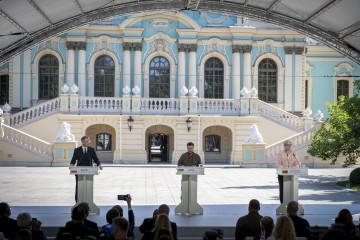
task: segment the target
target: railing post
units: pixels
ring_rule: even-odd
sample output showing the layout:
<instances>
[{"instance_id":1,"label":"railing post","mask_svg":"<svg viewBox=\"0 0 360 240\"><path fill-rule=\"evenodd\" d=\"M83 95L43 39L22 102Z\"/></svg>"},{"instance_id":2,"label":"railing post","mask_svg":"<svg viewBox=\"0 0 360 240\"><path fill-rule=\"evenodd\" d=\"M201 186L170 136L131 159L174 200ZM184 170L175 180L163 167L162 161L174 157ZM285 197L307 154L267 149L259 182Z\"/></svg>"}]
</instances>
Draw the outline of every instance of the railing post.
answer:
<instances>
[{"instance_id":1,"label":"railing post","mask_svg":"<svg viewBox=\"0 0 360 240\"><path fill-rule=\"evenodd\" d=\"M189 100L189 113L192 114L197 114L198 110L198 98L196 97L190 97Z\"/></svg>"},{"instance_id":2,"label":"railing post","mask_svg":"<svg viewBox=\"0 0 360 240\"><path fill-rule=\"evenodd\" d=\"M249 115L249 98L247 97L242 97L240 100L240 115Z\"/></svg>"},{"instance_id":3,"label":"railing post","mask_svg":"<svg viewBox=\"0 0 360 240\"><path fill-rule=\"evenodd\" d=\"M189 112L189 98L185 96L181 96L179 101L180 105L179 107L180 109L180 114L188 114Z\"/></svg>"},{"instance_id":4,"label":"railing post","mask_svg":"<svg viewBox=\"0 0 360 240\"><path fill-rule=\"evenodd\" d=\"M139 114L140 112L141 103L140 99L141 100L140 96L132 96L131 102L132 106L132 110L131 108L132 113L136 113Z\"/></svg>"},{"instance_id":5,"label":"railing post","mask_svg":"<svg viewBox=\"0 0 360 240\"><path fill-rule=\"evenodd\" d=\"M78 113L79 111L79 98L78 94L70 94L69 97L69 105L70 105L69 109L70 113Z\"/></svg>"},{"instance_id":6,"label":"railing post","mask_svg":"<svg viewBox=\"0 0 360 240\"><path fill-rule=\"evenodd\" d=\"M123 96L122 101L123 99L123 105L122 112L123 114L127 114L131 113L131 97L129 96Z\"/></svg>"},{"instance_id":7,"label":"railing post","mask_svg":"<svg viewBox=\"0 0 360 240\"><path fill-rule=\"evenodd\" d=\"M259 113L258 110L258 99L257 97L255 98L250 98L250 114L253 115L257 115Z\"/></svg>"},{"instance_id":8,"label":"railing post","mask_svg":"<svg viewBox=\"0 0 360 240\"><path fill-rule=\"evenodd\" d=\"M311 118L303 118L303 128L305 131L310 129L313 128L313 119Z\"/></svg>"},{"instance_id":9,"label":"railing post","mask_svg":"<svg viewBox=\"0 0 360 240\"><path fill-rule=\"evenodd\" d=\"M60 111L61 113L65 113L69 112L69 95L67 94L60 94Z\"/></svg>"},{"instance_id":10,"label":"railing post","mask_svg":"<svg viewBox=\"0 0 360 240\"><path fill-rule=\"evenodd\" d=\"M2 116L3 120L3 124L6 125L10 126L10 113L4 113Z\"/></svg>"}]
</instances>

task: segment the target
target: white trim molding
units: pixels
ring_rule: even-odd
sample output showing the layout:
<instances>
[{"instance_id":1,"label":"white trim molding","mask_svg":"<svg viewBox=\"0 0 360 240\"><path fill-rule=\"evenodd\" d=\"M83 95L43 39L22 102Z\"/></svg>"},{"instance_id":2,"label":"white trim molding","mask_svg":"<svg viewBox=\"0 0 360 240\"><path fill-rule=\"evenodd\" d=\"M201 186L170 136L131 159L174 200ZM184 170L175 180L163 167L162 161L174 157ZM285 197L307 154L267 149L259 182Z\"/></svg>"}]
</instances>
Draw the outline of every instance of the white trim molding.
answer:
<instances>
[{"instance_id":1,"label":"white trim molding","mask_svg":"<svg viewBox=\"0 0 360 240\"><path fill-rule=\"evenodd\" d=\"M119 97L120 92L119 91L120 83L121 65L118 60L117 56L112 52L106 49L102 49L94 53L89 61L89 64L87 64L89 88L89 96L94 96L94 80L95 70L94 65L97 58L103 55L107 55L107 56L111 57L114 62L115 66L114 81L115 81L114 86L115 90L114 95L114 97Z\"/></svg>"},{"instance_id":2,"label":"white trim molding","mask_svg":"<svg viewBox=\"0 0 360 240\"><path fill-rule=\"evenodd\" d=\"M59 77L58 75L59 82L59 86L58 93L60 96L61 92L61 87L62 87L64 83L64 79L65 65L63 62L62 58L59 53L51 49L45 49L41 51L40 51L35 55L34 60L31 67L32 67L32 76L31 76L33 81L32 90L32 94L33 98L32 101L34 105L36 105L38 101L39 97L39 62L42 57L46 55L52 55L57 58L59 65Z\"/></svg>"},{"instance_id":3,"label":"white trim molding","mask_svg":"<svg viewBox=\"0 0 360 240\"><path fill-rule=\"evenodd\" d=\"M230 70L230 66L228 62L228 59L223 55L215 51L205 55L201 60L199 67L198 65L199 81L199 98L204 98L204 70L205 62L209 59L213 57L215 57L221 60L223 64L224 68L224 99L228 99L229 97L229 90Z\"/></svg>"}]
</instances>

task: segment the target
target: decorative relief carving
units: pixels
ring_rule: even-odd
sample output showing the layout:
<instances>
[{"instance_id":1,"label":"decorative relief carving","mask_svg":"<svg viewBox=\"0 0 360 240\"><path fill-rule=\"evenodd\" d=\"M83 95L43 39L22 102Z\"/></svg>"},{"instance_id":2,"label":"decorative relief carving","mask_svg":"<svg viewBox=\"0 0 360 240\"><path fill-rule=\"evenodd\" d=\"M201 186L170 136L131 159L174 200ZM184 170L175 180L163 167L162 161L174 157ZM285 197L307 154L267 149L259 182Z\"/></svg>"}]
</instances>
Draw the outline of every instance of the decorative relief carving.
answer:
<instances>
[{"instance_id":1,"label":"decorative relief carving","mask_svg":"<svg viewBox=\"0 0 360 240\"><path fill-rule=\"evenodd\" d=\"M38 53L43 50L48 49L52 50L58 53L61 57L63 62L65 62L65 57L64 53L60 50L59 42L55 42L48 41L41 43L40 43L37 48L34 55L33 54L32 62L33 62L35 57L37 54Z\"/></svg>"},{"instance_id":2,"label":"decorative relief carving","mask_svg":"<svg viewBox=\"0 0 360 240\"><path fill-rule=\"evenodd\" d=\"M102 40L101 42L94 42L94 45L90 53L89 61L95 53L101 50L107 50L113 53L117 56L119 63L121 62L121 59L118 52L115 47L115 43L110 43L106 40Z\"/></svg>"},{"instance_id":3,"label":"decorative relief carving","mask_svg":"<svg viewBox=\"0 0 360 240\"><path fill-rule=\"evenodd\" d=\"M199 66L201 63L201 59L202 61L203 57L212 52L217 52L225 56L227 60L229 65L230 65L230 62L229 57L226 51L227 42L222 41L219 39L216 38L212 40L211 44L205 45L204 44L204 48L200 56L198 64Z\"/></svg>"},{"instance_id":4,"label":"decorative relief carving","mask_svg":"<svg viewBox=\"0 0 360 240\"><path fill-rule=\"evenodd\" d=\"M170 43L164 39L159 38L150 42L146 42L147 48L142 59L143 59L143 63L144 63L149 55L156 51L161 52L166 52L171 55L175 62L176 65L177 63L177 59L174 51L173 50L174 43Z\"/></svg>"},{"instance_id":5,"label":"decorative relief carving","mask_svg":"<svg viewBox=\"0 0 360 240\"><path fill-rule=\"evenodd\" d=\"M209 15L209 13L203 12L201 12L201 16L204 18L208 25L217 26L222 26L224 22L228 19L228 15L224 14L226 15L221 15L220 17L214 18Z\"/></svg>"},{"instance_id":6,"label":"decorative relief carving","mask_svg":"<svg viewBox=\"0 0 360 240\"><path fill-rule=\"evenodd\" d=\"M280 60L282 64L283 67L285 64L284 60L282 56L279 51L280 49L280 48L275 46L269 45L265 45L263 46L259 46L257 49L257 54L256 52L254 59L253 57L253 61L252 65L254 66L255 63L259 56L264 55L262 54L270 53L278 57L279 57ZM291 54L293 48L291 46ZM286 50L285 51L286 53Z\"/></svg>"}]
</instances>

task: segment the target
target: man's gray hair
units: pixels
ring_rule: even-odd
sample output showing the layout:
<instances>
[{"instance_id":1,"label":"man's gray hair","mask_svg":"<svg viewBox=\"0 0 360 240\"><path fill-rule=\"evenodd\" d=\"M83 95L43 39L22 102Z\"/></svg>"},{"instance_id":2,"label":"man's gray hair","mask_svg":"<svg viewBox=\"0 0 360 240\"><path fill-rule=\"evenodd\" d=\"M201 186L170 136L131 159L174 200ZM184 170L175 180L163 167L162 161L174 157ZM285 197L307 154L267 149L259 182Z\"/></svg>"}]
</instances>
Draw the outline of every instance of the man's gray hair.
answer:
<instances>
[{"instance_id":1,"label":"man's gray hair","mask_svg":"<svg viewBox=\"0 0 360 240\"><path fill-rule=\"evenodd\" d=\"M19 228L29 228L31 227L31 223L32 219L30 213L24 212L23 213L19 213L17 217L17 224Z\"/></svg>"}]
</instances>

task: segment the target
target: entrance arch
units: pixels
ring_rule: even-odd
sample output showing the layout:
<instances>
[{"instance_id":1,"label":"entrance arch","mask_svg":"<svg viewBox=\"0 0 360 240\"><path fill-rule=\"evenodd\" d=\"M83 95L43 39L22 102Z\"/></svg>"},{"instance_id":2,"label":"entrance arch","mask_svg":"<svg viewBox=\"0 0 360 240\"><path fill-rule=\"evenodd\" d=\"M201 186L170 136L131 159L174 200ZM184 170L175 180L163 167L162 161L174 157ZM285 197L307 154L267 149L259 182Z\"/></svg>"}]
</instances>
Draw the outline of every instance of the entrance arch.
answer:
<instances>
[{"instance_id":1,"label":"entrance arch","mask_svg":"<svg viewBox=\"0 0 360 240\"><path fill-rule=\"evenodd\" d=\"M231 163L232 143L232 133L231 129L223 126L216 125L214 126L210 126L204 129L203 134L203 147L205 163Z\"/></svg>"},{"instance_id":2,"label":"entrance arch","mask_svg":"<svg viewBox=\"0 0 360 240\"><path fill-rule=\"evenodd\" d=\"M85 134L90 137L91 141L90 146L95 148L97 155L100 160L100 162L112 163L113 161L114 152L116 147L116 133L115 129L111 126L106 124L96 124L90 126L86 129Z\"/></svg>"},{"instance_id":3,"label":"entrance arch","mask_svg":"<svg viewBox=\"0 0 360 240\"><path fill-rule=\"evenodd\" d=\"M155 125L148 128L145 133L145 149L147 153L147 161L150 163L172 163L172 157L174 150L174 132L172 128L164 125Z\"/></svg>"}]
</instances>

